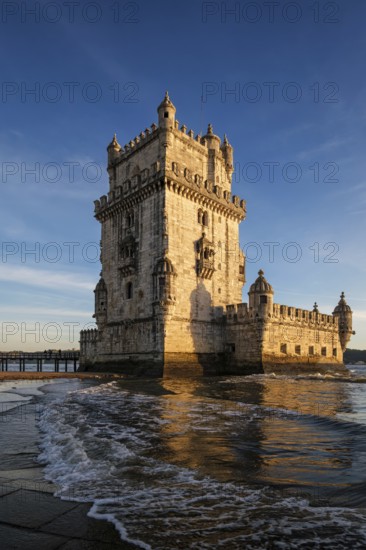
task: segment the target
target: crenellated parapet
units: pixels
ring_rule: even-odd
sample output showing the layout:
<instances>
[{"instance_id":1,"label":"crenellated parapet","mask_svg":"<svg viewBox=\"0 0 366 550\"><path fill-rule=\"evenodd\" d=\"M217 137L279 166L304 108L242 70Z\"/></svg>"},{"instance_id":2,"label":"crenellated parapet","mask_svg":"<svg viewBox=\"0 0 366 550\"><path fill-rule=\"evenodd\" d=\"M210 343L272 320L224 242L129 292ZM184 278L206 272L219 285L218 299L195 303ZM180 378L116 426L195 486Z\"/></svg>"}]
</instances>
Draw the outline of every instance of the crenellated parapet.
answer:
<instances>
[{"instance_id":1,"label":"crenellated parapet","mask_svg":"<svg viewBox=\"0 0 366 550\"><path fill-rule=\"evenodd\" d=\"M273 312L266 317L268 322L275 321L289 322L300 325L308 325L312 327L338 329L339 323L338 317L331 315L298 308L280 304L273 304ZM250 306L246 303L239 303L241 304L229 305L226 308L226 312L227 322L232 323L247 321L253 319L257 319L261 317L256 308Z\"/></svg>"},{"instance_id":2,"label":"crenellated parapet","mask_svg":"<svg viewBox=\"0 0 366 550\"><path fill-rule=\"evenodd\" d=\"M98 338L98 332L100 332L96 329L87 329L89 330L84 330L80 331L80 343L81 345L93 343L93 344L97 342Z\"/></svg>"},{"instance_id":3,"label":"crenellated parapet","mask_svg":"<svg viewBox=\"0 0 366 550\"><path fill-rule=\"evenodd\" d=\"M108 154L108 169L114 167L120 163L129 160L130 157L150 143L154 139L158 136L158 126L154 123L149 127L145 128L145 130L140 132L140 134L130 141L123 147L118 144L115 133L113 140L107 148Z\"/></svg>"},{"instance_id":4,"label":"crenellated parapet","mask_svg":"<svg viewBox=\"0 0 366 550\"><path fill-rule=\"evenodd\" d=\"M102 195L99 199L94 201L94 212L97 219L103 219L107 216L110 209L118 204L121 210L143 201L149 195L158 191L164 186L176 193L183 194L195 202L203 205L208 204L215 210L239 220L245 219L246 213L246 201L235 195L231 196L230 192L223 190L221 186L215 185L210 180L204 180L203 175L198 173L192 174L187 167L176 168L177 163L173 163L171 169L161 170L160 162L154 162L148 169L146 168L132 178L125 179L121 185L117 185L106 195Z\"/></svg>"}]
</instances>

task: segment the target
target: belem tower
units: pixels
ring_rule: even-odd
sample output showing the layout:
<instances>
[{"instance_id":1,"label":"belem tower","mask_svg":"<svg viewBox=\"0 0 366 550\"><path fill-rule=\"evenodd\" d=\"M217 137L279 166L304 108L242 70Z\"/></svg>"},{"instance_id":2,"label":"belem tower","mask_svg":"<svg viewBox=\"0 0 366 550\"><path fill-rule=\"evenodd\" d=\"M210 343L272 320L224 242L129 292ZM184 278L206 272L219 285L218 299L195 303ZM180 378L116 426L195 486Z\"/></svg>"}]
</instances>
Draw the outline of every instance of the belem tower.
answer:
<instances>
[{"instance_id":1,"label":"belem tower","mask_svg":"<svg viewBox=\"0 0 366 550\"><path fill-rule=\"evenodd\" d=\"M196 135L176 120L176 109L167 93L158 108L158 125L153 124L122 148L115 135L108 148L109 193L95 201L95 217L101 224L101 277L95 289L95 318L98 329L82 331L80 339L80 370L105 370L160 375L175 369L212 373L241 373L311 371L343 371L343 353L352 334L352 312L343 294L332 315L320 313L316 304L311 311L274 303L274 291L261 270L248 292L250 302L242 304L242 289L245 282L245 258L239 246L239 224L246 216L246 202L231 193L233 166L233 149L225 136L222 142L209 124L206 136Z\"/></svg>"}]
</instances>

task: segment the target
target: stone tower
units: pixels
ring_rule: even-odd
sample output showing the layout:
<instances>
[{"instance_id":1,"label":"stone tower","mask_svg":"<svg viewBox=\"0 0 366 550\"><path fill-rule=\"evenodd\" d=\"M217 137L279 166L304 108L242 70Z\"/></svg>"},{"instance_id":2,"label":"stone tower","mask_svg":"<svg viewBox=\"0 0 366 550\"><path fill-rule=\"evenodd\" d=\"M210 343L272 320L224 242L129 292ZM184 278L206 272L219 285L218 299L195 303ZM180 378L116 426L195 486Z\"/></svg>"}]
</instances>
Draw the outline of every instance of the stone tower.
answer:
<instances>
[{"instance_id":1,"label":"stone tower","mask_svg":"<svg viewBox=\"0 0 366 550\"><path fill-rule=\"evenodd\" d=\"M101 225L101 277L95 289L95 317L97 329L80 332L80 369L113 370L161 375L172 367L186 370L193 365L196 372L249 374L255 372L347 372L343 364L343 353L352 334L352 312L343 295L332 315L320 313L316 303L311 311L274 302L274 291L261 270L249 290L249 303L242 303L242 288L245 281L245 258L239 246L239 225L246 215L245 201L231 194L233 166L233 150L226 137L221 141L209 123L205 136L197 135L176 120L176 110L167 92L158 109L158 125L153 124L122 147L114 136L107 149L108 157L109 192L95 202L95 216Z\"/></svg>"},{"instance_id":2,"label":"stone tower","mask_svg":"<svg viewBox=\"0 0 366 550\"><path fill-rule=\"evenodd\" d=\"M95 216L101 224L101 278L95 290L95 317L98 330L81 337L82 364L87 368L132 366L139 368L184 363L214 364L225 348L223 318L227 304L241 302L245 273L244 257L239 245L239 223L245 218L245 202L230 193L233 168L233 150L226 137L221 141L210 124L204 136L194 134L176 120L176 110L167 92L158 109L158 124L146 129L122 148L115 135L107 148L108 156L109 192L95 202Z\"/></svg>"}]
</instances>

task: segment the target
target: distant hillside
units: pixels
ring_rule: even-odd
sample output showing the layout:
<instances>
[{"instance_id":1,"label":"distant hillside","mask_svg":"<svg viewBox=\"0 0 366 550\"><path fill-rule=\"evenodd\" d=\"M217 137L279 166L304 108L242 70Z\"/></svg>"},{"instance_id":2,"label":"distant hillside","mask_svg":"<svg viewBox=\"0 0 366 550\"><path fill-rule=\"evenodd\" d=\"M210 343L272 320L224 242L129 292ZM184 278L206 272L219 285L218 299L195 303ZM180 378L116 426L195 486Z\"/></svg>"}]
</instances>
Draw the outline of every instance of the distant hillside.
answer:
<instances>
[{"instance_id":1,"label":"distant hillside","mask_svg":"<svg viewBox=\"0 0 366 550\"><path fill-rule=\"evenodd\" d=\"M354 363L358 361L362 361L366 363L366 350L347 349L344 354L344 362L347 363Z\"/></svg>"}]
</instances>

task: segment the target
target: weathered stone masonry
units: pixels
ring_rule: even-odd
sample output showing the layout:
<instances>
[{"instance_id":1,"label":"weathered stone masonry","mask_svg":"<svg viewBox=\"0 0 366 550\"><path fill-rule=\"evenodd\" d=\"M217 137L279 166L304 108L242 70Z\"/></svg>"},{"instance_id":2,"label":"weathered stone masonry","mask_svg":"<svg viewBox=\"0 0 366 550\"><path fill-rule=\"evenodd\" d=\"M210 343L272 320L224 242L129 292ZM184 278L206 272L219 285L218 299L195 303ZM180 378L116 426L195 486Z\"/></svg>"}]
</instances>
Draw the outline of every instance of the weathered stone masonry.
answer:
<instances>
[{"instance_id":1,"label":"weathered stone masonry","mask_svg":"<svg viewBox=\"0 0 366 550\"><path fill-rule=\"evenodd\" d=\"M183 124L180 128L175 116L176 110L167 94L158 108L158 126L154 124L122 148L115 136L108 148L108 170L110 185L108 194L95 201L95 216L101 224L101 278L95 289L95 315L97 330L81 331L81 369L109 369L162 374L163 369L193 366L207 372L260 372L264 370L279 370L290 364L302 368L341 368L343 353L352 332L352 313L343 296L332 316L322 314L273 304L273 290L261 272L249 291L249 304L242 304L242 288L245 282L245 259L239 245L239 223L245 218L246 208L245 201L230 193L233 168L233 150L226 137L222 143L210 124L205 136L196 135Z\"/></svg>"}]
</instances>

